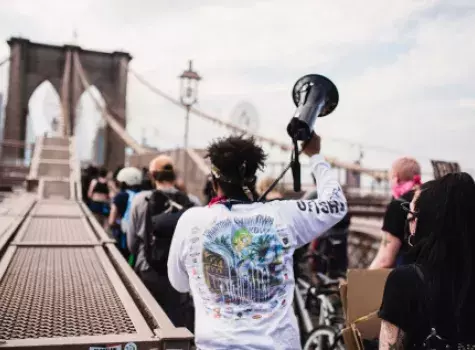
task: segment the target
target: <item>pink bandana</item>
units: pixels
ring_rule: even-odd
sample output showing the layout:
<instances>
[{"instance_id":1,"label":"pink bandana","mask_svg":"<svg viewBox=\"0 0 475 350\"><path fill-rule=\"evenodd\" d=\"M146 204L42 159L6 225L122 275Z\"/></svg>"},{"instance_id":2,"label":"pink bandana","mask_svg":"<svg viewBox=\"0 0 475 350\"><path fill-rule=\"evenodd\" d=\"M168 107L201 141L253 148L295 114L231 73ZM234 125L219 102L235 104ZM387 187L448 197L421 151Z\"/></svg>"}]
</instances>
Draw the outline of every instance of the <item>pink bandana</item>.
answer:
<instances>
[{"instance_id":1,"label":"pink bandana","mask_svg":"<svg viewBox=\"0 0 475 350\"><path fill-rule=\"evenodd\" d=\"M413 179L413 180L394 185L392 188L392 194L395 199L399 198L403 195L409 191L413 189L414 186L422 184L421 183L421 176L419 175L415 175Z\"/></svg>"}]
</instances>

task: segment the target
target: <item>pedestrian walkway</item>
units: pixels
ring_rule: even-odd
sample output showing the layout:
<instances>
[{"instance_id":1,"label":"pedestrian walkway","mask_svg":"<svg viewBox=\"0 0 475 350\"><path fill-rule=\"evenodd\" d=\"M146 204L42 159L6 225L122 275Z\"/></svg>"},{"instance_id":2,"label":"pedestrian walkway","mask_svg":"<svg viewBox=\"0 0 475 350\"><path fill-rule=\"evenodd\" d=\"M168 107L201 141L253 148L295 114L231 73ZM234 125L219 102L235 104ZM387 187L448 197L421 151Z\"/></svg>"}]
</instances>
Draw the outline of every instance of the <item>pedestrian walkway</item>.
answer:
<instances>
[{"instance_id":1,"label":"pedestrian walkway","mask_svg":"<svg viewBox=\"0 0 475 350\"><path fill-rule=\"evenodd\" d=\"M8 195L0 201L0 349L71 349L124 349L127 343L130 349L189 349L192 334L184 328L175 328L159 306L117 250L114 243L97 223L88 209L80 200L79 170L73 157L74 151L68 139L47 138L37 143L28 181L38 183L37 193L17 193Z\"/></svg>"}]
</instances>

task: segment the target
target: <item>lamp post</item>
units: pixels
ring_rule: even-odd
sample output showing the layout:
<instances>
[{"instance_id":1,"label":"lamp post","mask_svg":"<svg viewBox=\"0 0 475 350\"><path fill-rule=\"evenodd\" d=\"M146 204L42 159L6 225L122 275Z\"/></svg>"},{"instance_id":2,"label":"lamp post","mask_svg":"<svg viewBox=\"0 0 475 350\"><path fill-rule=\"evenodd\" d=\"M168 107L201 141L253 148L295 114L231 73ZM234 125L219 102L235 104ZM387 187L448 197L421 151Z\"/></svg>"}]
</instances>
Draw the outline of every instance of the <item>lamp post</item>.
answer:
<instances>
[{"instance_id":1,"label":"lamp post","mask_svg":"<svg viewBox=\"0 0 475 350\"><path fill-rule=\"evenodd\" d=\"M192 62L190 59L188 69L186 70L179 76L180 80L180 101L186 109L185 123L184 140L184 181L187 185L187 180L188 174L187 169L186 152L188 148L189 128L189 124L190 110L193 104L197 103L198 87L198 82L202 79L197 72L193 71Z\"/></svg>"}]
</instances>

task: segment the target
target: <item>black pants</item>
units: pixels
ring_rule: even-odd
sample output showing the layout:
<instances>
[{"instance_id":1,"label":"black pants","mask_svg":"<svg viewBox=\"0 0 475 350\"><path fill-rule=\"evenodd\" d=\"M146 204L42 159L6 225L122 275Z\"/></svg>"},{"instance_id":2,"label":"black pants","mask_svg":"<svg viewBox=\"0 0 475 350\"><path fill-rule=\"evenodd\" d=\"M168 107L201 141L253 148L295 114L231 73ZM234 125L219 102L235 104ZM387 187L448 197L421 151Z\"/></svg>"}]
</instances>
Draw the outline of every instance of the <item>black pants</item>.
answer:
<instances>
[{"instance_id":1,"label":"black pants","mask_svg":"<svg viewBox=\"0 0 475 350\"><path fill-rule=\"evenodd\" d=\"M171 285L167 276L161 275L153 270L139 271L139 277L158 303L162 308L175 326L176 327L185 327L194 332L194 311L191 300L190 295L177 292Z\"/></svg>"}]
</instances>

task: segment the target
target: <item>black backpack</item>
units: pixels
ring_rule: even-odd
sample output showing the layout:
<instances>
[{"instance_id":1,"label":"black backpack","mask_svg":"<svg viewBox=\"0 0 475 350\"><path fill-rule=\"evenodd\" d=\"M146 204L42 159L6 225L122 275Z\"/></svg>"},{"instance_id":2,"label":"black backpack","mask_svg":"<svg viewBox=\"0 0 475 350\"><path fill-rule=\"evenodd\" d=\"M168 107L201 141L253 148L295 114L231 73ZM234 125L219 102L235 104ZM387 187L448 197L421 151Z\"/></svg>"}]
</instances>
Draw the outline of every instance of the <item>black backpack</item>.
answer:
<instances>
[{"instance_id":1,"label":"black backpack","mask_svg":"<svg viewBox=\"0 0 475 350\"><path fill-rule=\"evenodd\" d=\"M148 263L154 270L160 274L167 275L167 264L170 246L177 223L182 214L194 204L184 192L165 193L158 190L154 190L148 200L145 220L144 248L145 256Z\"/></svg>"}]
</instances>

